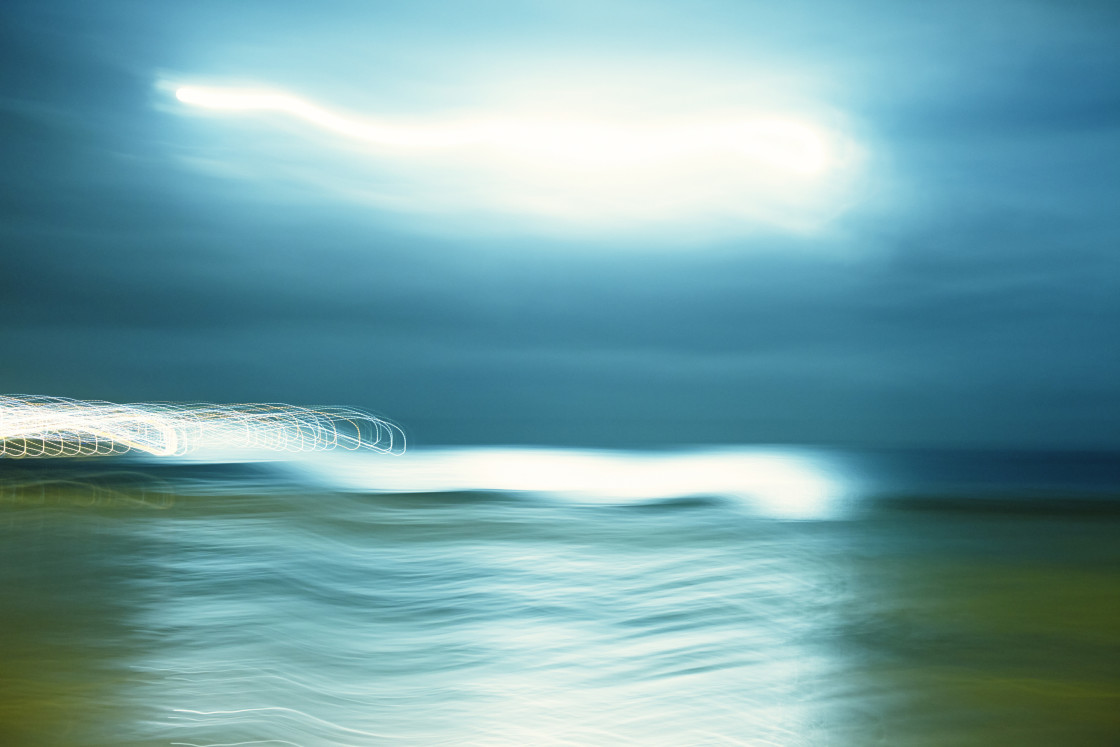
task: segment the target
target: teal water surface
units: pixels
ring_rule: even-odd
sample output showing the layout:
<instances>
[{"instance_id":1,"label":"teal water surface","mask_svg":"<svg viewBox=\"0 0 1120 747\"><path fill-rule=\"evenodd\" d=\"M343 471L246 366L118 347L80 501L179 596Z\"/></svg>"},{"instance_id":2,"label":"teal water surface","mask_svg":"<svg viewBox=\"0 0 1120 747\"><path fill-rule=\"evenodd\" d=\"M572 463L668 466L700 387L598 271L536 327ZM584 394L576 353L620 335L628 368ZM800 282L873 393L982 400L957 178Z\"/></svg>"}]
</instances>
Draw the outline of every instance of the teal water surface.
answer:
<instances>
[{"instance_id":1,"label":"teal water surface","mask_svg":"<svg viewBox=\"0 0 1120 747\"><path fill-rule=\"evenodd\" d=\"M512 489L395 493L341 490L272 466L183 465L171 469L140 463L44 468L23 463L0 474L0 744L34 745L1114 745L1120 739L1120 511L1105 495L1014 494L931 496L927 485L910 496L848 497L849 509L820 519L777 517L761 503L703 494L605 499Z\"/></svg>"}]
</instances>

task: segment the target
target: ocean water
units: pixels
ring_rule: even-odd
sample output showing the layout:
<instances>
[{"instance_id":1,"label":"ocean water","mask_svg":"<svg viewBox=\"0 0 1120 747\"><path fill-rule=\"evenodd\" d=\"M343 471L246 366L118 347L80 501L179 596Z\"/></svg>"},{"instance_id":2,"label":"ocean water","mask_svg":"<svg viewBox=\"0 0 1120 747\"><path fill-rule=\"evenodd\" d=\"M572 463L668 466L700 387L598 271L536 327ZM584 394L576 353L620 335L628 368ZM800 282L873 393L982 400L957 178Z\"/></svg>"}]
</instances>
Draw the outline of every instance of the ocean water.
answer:
<instances>
[{"instance_id":1,"label":"ocean water","mask_svg":"<svg viewBox=\"0 0 1120 747\"><path fill-rule=\"evenodd\" d=\"M1120 458L1113 454L848 451L768 448L650 452L501 449L420 450L401 457L323 454L288 463L23 460L0 463L0 745L886 745L1120 745Z\"/></svg>"}]
</instances>

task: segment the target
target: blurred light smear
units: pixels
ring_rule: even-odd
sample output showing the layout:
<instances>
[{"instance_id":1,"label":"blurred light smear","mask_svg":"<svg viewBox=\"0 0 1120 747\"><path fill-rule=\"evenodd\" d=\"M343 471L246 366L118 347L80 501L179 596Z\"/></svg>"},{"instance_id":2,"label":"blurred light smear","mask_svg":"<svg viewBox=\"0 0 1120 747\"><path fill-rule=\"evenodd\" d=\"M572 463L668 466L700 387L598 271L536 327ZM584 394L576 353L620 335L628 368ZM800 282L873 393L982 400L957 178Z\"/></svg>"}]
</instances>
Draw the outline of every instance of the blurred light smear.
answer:
<instances>
[{"instance_id":1,"label":"blurred light smear","mask_svg":"<svg viewBox=\"0 0 1120 747\"><path fill-rule=\"evenodd\" d=\"M444 450L413 451L397 459L340 459L320 458L303 462L305 468L319 474L326 481L356 490L399 493L417 493L467 491L505 491L534 493L592 503L622 503L698 497L715 497L741 502L760 515L785 519L831 519L841 511L851 488L837 462L802 449L728 449L660 454L645 452L511 448L461 448Z\"/></svg>"},{"instance_id":2,"label":"blurred light smear","mask_svg":"<svg viewBox=\"0 0 1120 747\"><path fill-rule=\"evenodd\" d=\"M171 109L174 113L249 118L242 136L267 139L283 134L270 150L246 141L243 148L225 152L220 158L238 160L237 173L281 166L288 177L296 175L359 200L399 211L451 214L478 211L600 229L718 221L747 227L813 231L842 209L860 160L858 147L847 134L814 121L809 113L727 99L716 106L666 107L664 102L630 91L628 107L594 99L556 107L519 106L516 94L507 103L465 113L426 112L411 117L346 114L301 96L266 87L181 85L168 80L158 84L183 105ZM201 152L194 157L204 161L215 157Z\"/></svg>"},{"instance_id":3,"label":"blurred light smear","mask_svg":"<svg viewBox=\"0 0 1120 747\"><path fill-rule=\"evenodd\" d=\"M829 164L824 139L810 127L802 123L778 119L735 121L710 121L671 126L630 123L622 125L597 122L565 121L550 122L497 119L402 126L349 119L293 96L265 91L183 86L176 91L176 98L186 104L215 110L276 112L298 117L335 133L379 145L408 148L482 147L511 152L527 160L559 164L574 162L594 169L668 162L708 152L721 152L776 171L811 176L823 171Z\"/></svg>"}]
</instances>

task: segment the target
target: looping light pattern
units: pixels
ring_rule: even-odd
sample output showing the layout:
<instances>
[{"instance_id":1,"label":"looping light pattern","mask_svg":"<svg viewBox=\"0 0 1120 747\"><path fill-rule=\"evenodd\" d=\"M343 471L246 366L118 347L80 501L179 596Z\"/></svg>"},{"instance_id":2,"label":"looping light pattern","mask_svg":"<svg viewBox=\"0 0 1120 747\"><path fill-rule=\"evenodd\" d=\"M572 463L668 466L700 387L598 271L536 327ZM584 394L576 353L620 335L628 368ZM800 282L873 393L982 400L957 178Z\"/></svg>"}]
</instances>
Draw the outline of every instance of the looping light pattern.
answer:
<instances>
[{"instance_id":1,"label":"looping light pattern","mask_svg":"<svg viewBox=\"0 0 1120 747\"><path fill-rule=\"evenodd\" d=\"M253 449L287 452L321 451L337 448L352 450L365 449L398 455L405 450L405 437L400 427L358 409L343 407L306 408L284 404L261 404L157 403L122 404L33 395L0 395L0 457L71 457L102 456L137 451L158 456L179 456L200 448Z\"/></svg>"}]
</instances>

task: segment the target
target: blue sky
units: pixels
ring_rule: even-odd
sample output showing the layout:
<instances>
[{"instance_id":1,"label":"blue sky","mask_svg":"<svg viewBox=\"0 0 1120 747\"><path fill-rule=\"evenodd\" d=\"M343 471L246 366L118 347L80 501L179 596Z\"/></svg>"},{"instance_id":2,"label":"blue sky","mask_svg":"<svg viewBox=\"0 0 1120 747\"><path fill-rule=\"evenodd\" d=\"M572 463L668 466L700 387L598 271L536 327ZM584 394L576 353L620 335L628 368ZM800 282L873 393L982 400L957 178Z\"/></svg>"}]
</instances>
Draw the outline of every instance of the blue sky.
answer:
<instances>
[{"instance_id":1,"label":"blue sky","mask_svg":"<svg viewBox=\"0 0 1120 747\"><path fill-rule=\"evenodd\" d=\"M585 445L792 442L1120 447L1120 11L1108 3L6 3L0 14L0 390L116 400L284 401L364 406L401 422L415 443L571 443ZM778 176L738 154L717 153L664 170L569 152L546 162L494 143L488 150L393 151L270 113L208 112L175 100L179 84L281 90L356 120L414 127L485 119L611 123L610 159L631 128L766 119L801 122L828 145L829 167L811 178Z\"/></svg>"}]
</instances>

